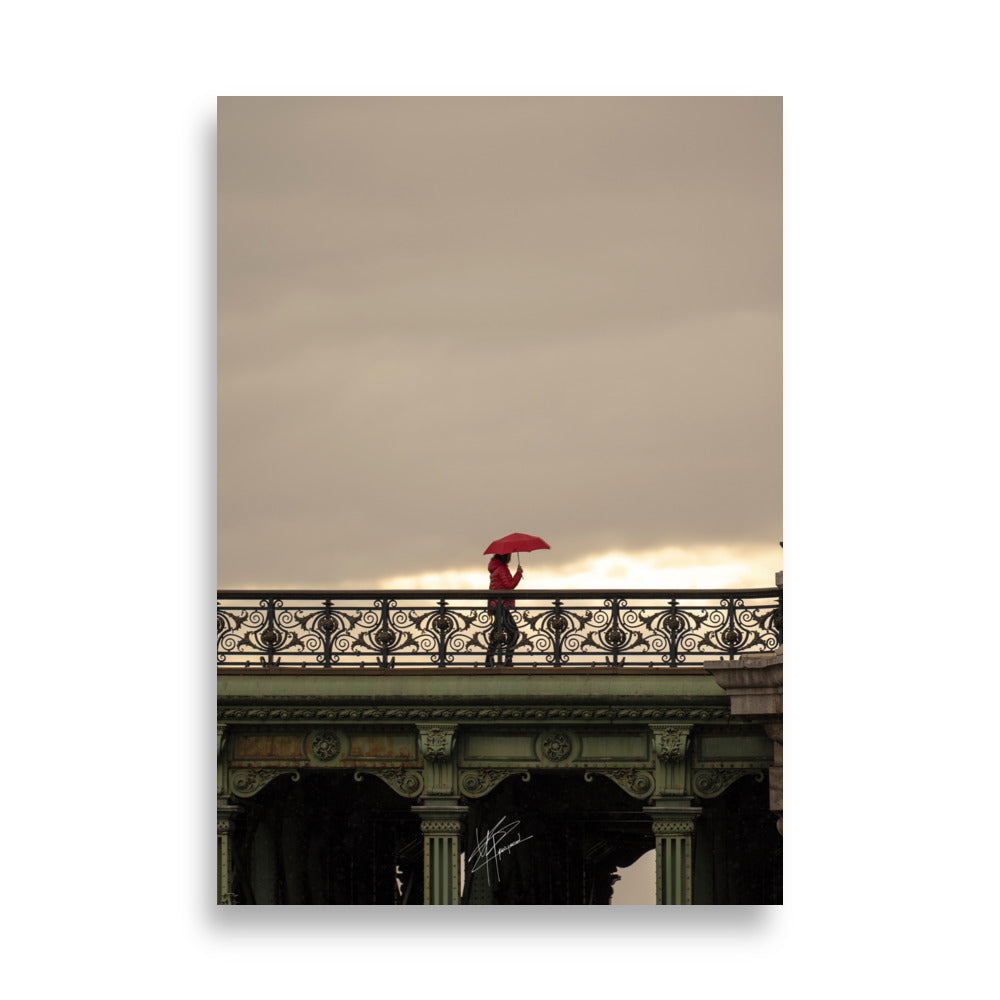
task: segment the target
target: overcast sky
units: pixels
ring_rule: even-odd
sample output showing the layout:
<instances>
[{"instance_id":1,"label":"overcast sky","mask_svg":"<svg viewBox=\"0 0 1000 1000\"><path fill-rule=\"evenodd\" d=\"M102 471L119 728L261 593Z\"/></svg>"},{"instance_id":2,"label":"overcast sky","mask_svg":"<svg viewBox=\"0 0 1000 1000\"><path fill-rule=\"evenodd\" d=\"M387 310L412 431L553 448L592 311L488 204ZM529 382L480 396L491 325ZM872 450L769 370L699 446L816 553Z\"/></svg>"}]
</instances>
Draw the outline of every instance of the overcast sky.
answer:
<instances>
[{"instance_id":1,"label":"overcast sky","mask_svg":"<svg viewBox=\"0 0 1000 1000\"><path fill-rule=\"evenodd\" d=\"M219 101L219 442L219 586L486 585L482 551L490 540L513 531L541 534L553 550L527 555L525 585L770 586L781 563L782 110L780 98L224 98Z\"/></svg>"}]
</instances>

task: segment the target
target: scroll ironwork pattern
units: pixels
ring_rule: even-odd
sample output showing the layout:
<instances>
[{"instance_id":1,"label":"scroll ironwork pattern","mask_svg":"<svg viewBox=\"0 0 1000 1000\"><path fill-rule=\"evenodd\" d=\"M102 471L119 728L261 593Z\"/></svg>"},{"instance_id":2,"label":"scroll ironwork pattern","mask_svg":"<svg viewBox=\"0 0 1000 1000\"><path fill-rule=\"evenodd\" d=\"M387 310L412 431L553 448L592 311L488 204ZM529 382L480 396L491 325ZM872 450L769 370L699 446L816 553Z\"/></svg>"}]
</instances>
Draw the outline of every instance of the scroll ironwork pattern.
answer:
<instances>
[{"instance_id":1,"label":"scroll ironwork pattern","mask_svg":"<svg viewBox=\"0 0 1000 1000\"><path fill-rule=\"evenodd\" d=\"M263 669L343 668L388 670L409 667L484 668L497 617L488 604L499 592L479 591L219 591L217 611L217 663L220 668ZM736 659L744 654L775 652L782 644L782 592L779 587L753 590L679 591L517 591L517 608L510 610L519 630L512 663L513 668L601 667L613 669L699 666L706 662Z\"/></svg>"}]
</instances>

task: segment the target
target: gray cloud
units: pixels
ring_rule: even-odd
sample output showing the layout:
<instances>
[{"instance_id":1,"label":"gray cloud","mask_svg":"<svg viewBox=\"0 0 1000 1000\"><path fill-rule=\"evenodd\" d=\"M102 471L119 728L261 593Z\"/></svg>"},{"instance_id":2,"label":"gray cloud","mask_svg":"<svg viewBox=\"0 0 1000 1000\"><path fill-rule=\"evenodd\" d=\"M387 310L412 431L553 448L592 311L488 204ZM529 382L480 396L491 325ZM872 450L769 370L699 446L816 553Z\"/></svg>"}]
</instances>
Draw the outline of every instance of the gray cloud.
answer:
<instances>
[{"instance_id":1,"label":"gray cloud","mask_svg":"<svg viewBox=\"0 0 1000 1000\"><path fill-rule=\"evenodd\" d=\"M470 563L492 537L514 530L542 533L567 560L613 547L640 549L677 544L774 543L780 535L781 115L778 99L227 99L220 102L219 285L220 337L219 480L220 585L277 582L314 586Z\"/></svg>"}]
</instances>

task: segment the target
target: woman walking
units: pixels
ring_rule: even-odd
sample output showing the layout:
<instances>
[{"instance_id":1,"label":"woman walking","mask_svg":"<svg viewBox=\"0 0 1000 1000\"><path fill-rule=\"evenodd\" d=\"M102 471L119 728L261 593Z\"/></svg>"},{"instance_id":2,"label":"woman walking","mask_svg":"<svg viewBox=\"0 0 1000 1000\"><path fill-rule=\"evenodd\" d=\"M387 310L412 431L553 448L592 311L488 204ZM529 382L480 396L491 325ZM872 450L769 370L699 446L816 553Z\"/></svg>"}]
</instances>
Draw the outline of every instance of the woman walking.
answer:
<instances>
[{"instance_id":1,"label":"woman walking","mask_svg":"<svg viewBox=\"0 0 1000 1000\"><path fill-rule=\"evenodd\" d=\"M489 606L493 616L493 620L486 660L486 667L494 667L494 657L499 655L499 646L506 645L505 666L512 665L512 653L518 642L519 631L512 612L516 603L513 598L505 598L501 600L490 600ZM513 590L522 579L523 571L519 565L513 577L508 568L510 554L495 554L489 563L490 590ZM502 606L497 608L498 603Z\"/></svg>"}]
</instances>

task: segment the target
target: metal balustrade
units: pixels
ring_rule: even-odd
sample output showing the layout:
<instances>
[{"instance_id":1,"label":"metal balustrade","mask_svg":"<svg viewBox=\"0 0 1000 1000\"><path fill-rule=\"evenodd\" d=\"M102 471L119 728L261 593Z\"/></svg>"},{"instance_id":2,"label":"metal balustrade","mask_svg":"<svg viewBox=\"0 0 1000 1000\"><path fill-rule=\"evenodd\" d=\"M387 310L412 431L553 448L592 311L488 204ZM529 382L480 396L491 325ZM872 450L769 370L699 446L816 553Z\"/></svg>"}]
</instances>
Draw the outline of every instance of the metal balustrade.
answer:
<instances>
[{"instance_id":1,"label":"metal balustrade","mask_svg":"<svg viewBox=\"0 0 1000 1000\"><path fill-rule=\"evenodd\" d=\"M296 591L218 590L217 625L218 669L394 669L416 667L504 669L505 664L515 668L549 669L566 667L655 668L695 667L752 653L775 651L782 643L782 588L731 590L516 590ZM504 600L517 602L510 612L517 630L512 647Z\"/></svg>"}]
</instances>

